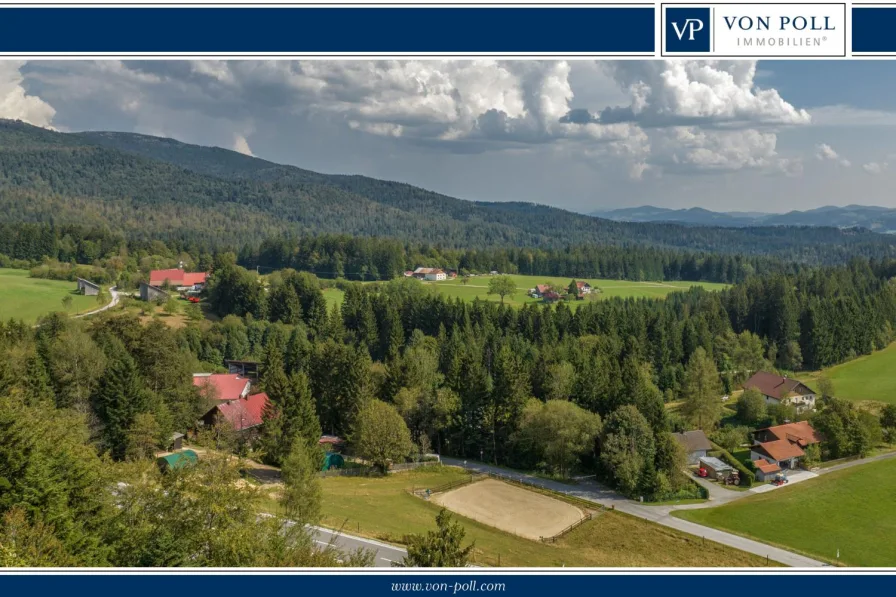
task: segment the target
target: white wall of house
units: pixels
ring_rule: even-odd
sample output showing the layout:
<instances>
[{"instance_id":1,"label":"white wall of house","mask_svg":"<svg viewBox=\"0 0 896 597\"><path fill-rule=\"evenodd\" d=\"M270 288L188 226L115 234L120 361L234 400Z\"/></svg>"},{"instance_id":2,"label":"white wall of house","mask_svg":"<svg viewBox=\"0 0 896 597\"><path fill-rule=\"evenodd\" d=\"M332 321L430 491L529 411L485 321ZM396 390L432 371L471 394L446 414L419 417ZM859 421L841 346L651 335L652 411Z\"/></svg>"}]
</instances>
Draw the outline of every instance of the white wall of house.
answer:
<instances>
[{"instance_id":1,"label":"white wall of house","mask_svg":"<svg viewBox=\"0 0 896 597\"><path fill-rule=\"evenodd\" d=\"M816 402L816 396L811 394L807 395L789 397L784 399L783 402L791 404L799 411L806 409L814 409ZM764 395L765 401L767 405L779 405L782 401L769 395Z\"/></svg>"},{"instance_id":2,"label":"white wall of house","mask_svg":"<svg viewBox=\"0 0 896 597\"><path fill-rule=\"evenodd\" d=\"M441 281L446 280L447 276L443 271L439 273L429 273L424 276L425 280L430 281Z\"/></svg>"}]
</instances>

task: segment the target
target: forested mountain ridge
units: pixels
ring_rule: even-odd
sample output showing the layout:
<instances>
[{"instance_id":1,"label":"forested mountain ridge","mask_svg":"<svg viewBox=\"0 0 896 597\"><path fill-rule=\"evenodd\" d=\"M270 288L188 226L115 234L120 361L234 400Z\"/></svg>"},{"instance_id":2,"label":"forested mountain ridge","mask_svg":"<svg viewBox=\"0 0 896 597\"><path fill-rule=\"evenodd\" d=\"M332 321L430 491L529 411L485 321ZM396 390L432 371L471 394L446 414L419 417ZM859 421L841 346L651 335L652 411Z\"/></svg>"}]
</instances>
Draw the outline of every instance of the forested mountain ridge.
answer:
<instances>
[{"instance_id":1,"label":"forested mountain ridge","mask_svg":"<svg viewBox=\"0 0 896 597\"><path fill-rule=\"evenodd\" d=\"M826 206L803 211L795 210L784 213L738 212L717 212L697 207L685 209L671 209L649 206L598 211L592 212L591 215L616 221L633 222L662 222L701 226L747 227L754 226L805 226L846 228L857 227L890 234L896 232L896 209L877 206L854 205L840 206Z\"/></svg>"},{"instance_id":2,"label":"forested mountain ridge","mask_svg":"<svg viewBox=\"0 0 896 597\"><path fill-rule=\"evenodd\" d=\"M12 121L0 120L0 223L42 222L111 228L131 239L198 243L213 249L259 243L260 239L284 233L303 234L342 233L360 236L387 236L406 241L429 242L448 247L563 247L575 244L631 245L775 256L805 263L836 263L854 256L885 257L896 255L896 239L862 230L799 227L697 228L675 224L614 222L537 204L475 202L450 197L405 184L358 176L321 174L291 166L284 166L223 149L194 146L167 139L124 133L59 133Z\"/></svg>"}]
</instances>

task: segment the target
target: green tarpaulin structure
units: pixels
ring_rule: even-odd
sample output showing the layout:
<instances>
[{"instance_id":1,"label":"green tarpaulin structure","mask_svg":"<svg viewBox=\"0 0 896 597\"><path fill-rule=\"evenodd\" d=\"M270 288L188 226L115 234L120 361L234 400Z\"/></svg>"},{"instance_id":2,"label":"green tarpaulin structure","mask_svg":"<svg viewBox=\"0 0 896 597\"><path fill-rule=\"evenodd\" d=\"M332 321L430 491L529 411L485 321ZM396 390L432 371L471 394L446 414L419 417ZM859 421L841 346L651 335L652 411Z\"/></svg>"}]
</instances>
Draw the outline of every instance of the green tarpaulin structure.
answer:
<instances>
[{"instance_id":1,"label":"green tarpaulin structure","mask_svg":"<svg viewBox=\"0 0 896 597\"><path fill-rule=\"evenodd\" d=\"M193 450L183 450L157 459L157 464L162 472L166 472L170 470L177 470L189 465L194 464L198 461L198 456Z\"/></svg>"},{"instance_id":2,"label":"green tarpaulin structure","mask_svg":"<svg viewBox=\"0 0 896 597\"><path fill-rule=\"evenodd\" d=\"M332 469L339 469L344 467L344 458L340 454L333 452L326 453L324 458L322 467L321 471L326 471Z\"/></svg>"}]
</instances>

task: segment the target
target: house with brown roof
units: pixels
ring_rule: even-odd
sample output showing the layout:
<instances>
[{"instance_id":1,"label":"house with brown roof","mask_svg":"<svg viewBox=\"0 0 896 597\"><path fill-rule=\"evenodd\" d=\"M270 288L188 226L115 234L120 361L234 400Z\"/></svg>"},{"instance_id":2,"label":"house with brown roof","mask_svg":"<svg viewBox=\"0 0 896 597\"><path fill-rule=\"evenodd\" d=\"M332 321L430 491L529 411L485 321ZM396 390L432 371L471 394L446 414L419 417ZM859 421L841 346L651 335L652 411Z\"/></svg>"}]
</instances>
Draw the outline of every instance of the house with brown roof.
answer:
<instances>
[{"instance_id":1,"label":"house with brown roof","mask_svg":"<svg viewBox=\"0 0 896 597\"><path fill-rule=\"evenodd\" d=\"M799 411L815 408L816 398L816 392L798 380L793 379L769 372L758 371L743 384L744 389L756 389L764 396L767 405L786 404L791 404Z\"/></svg>"},{"instance_id":2,"label":"house with brown roof","mask_svg":"<svg viewBox=\"0 0 896 597\"><path fill-rule=\"evenodd\" d=\"M672 433L673 437L681 444L684 449L687 456L687 461L689 465L697 464L702 457L706 457L708 452L712 450L712 446L708 438L702 430L694 430L681 433Z\"/></svg>"},{"instance_id":3,"label":"house with brown roof","mask_svg":"<svg viewBox=\"0 0 896 597\"><path fill-rule=\"evenodd\" d=\"M754 465L761 474L759 480L764 480L766 476L772 476L783 470L798 468L800 458L805 456L804 448L821 442L822 438L807 421L800 421L758 430L753 433L755 442L751 449L751 459Z\"/></svg>"},{"instance_id":4,"label":"house with brown roof","mask_svg":"<svg viewBox=\"0 0 896 597\"><path fill-rule=\"evenodd\" d=\"M576 281L576 287L579 295L590 294L593 288L587 282L581 281Z\"/></svg>"},{"instance_id":5,"label":"house with brown roof","mask_svg":"<svg viewBox=\"0 0 896 597\"><path fill-rule=\"evenodd\" d=\"M447 275L444 270L438 268L418 267L412 272L412 276L419 279L430 281L442 281L447 279Z\"/></svg>"},{"instance_id":6,"label":"house with brown roof","mask_svg":"<svg viewBox=\"0 0 896 597\"><path fill-rule=\"evenodd\" d=\"M540 284L535 286L535 288L530 292L533 296L537 298L541 298L544 294L551 291L552 287L547 284Z\"/></svg>"}]
</instances>

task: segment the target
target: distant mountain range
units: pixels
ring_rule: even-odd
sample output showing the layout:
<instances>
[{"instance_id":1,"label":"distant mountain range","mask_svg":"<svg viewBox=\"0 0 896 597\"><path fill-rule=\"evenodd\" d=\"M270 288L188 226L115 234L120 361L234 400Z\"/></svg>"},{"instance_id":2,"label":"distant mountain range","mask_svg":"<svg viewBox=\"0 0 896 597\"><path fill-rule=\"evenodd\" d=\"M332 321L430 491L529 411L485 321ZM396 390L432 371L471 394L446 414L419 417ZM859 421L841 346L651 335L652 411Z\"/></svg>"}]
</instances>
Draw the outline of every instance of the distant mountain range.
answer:
<instances>
[{"instance_id":1,"label":"distant mountain range","mask_svg":"<svg viewBox=\"0 0 896 597\"><path fill-rule=\"evenodd\" d=\"M850 205L844 207L826 206L804 211L792 211L785 213L743 212L717 212L701 208L675 209L647 206L591 212L591 216L622 222L660 222L699 226L744 227L769 226L802 226L848 228L864 228L882 233L896 233L896 209L874 206Z\"/></svg>"},{"instance_id":2,"label":"distant mountain range","mask_svg":"<svg viewBox=\"0 0 896 597\"><path fill-rule=\"evenodd\" d=\"M402 183L361 176L326 174L275 163L224 149L186 144L175 140L128 133L104 132L60 133L0 118L0 227L39 222L110 232L139 243L160 240L177 246L216 250L257 246L262 240L283 235L339 234L356 237L374 236L465 249L526 247L534 260L540 258L537 249L593 245L638 246L732 254L767 255L810 263L839 263L855 255L896 257L896 235L882 235L868 230L818 226L763 226L754 214L717 214L704 210L694 210L709 226L694 226L700 219L655 223L659 220L675 220L674 211L647 208L597 217L533 203L466 201ZM839 220L827 223L845 227L855 222Z\"/></svg>"}]
</instances>

